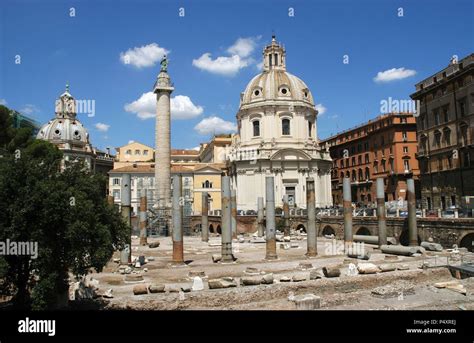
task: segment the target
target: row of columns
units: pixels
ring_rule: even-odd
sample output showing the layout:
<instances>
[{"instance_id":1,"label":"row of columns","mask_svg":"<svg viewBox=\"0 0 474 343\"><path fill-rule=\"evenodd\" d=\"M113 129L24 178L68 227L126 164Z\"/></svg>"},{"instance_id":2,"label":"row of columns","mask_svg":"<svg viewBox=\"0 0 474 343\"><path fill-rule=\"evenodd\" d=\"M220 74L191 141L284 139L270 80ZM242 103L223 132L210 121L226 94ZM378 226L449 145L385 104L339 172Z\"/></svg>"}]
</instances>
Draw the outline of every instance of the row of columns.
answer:
<instances>
[{"instance_id":1,"label":"row of columns","mask_svg":"<svg viewBox=\"0 0 474 343\"><path fill-rule=\"evenodd\" d=\"M378 229L378 243L379 247L387 244L387 233L384 185L384 178L377 178L376 183L377 207ZM408 224L409 246L418 246L418 238L416 216L416 209L415 188L413 179L407 179ZM353 239L352 222L352 210L351 187L349 178L343 178L343 198L344 220L344 235L345 247L351 247Z\"/></svg>"},{"instance_id":2,"label":"row of columns","mask_svg":"<svg viewBox=\"0 0 474 343\"><path fill-rule=\"evenodd\" d=\"M227 263L235 261L232 250L232 239L237 236L237 213L235 191L231 191L230 176L222 176L222 215L221 220L222 262ZM263 236L265 230L266 246L266 259L277 259L276 240L275 193L274 176L269 176L265 178L266 202L266 212L264 217L263 197L258 198L258 211L257 215L258 235ZM184 264L181 196L181 178L178 174L173 179L172 218L173 263ZM306 178L308 223L307 228L307 251L306 256L311 257L317 256L317 236L315 206L315 184L313 178ZM352 220L352 205L350 179L344 177L343 185L344 235L344 242L346 248L351 246L353 241ZM378 178L376 182L378 229L378 246L387 245L387 232L384 196L384 178ZM407 179L408 218L409 243L412 247L418 245L418 239L416 221L416 211L414 183L413 179ZM123 218L131 228L131 198L130 175L125 173L122 178L121 199L122 199L121 212ZM140 244L145 245L147 241L146 224L147 199L146 194L140 198L140 211L139 215L140 223ZM208 192L202 192L202 218L201 229L202 241L207 242L209 238L208 223ZM285 196L283 213L284 223L284 235L289 237L289 210L288 197ZM131 263L131 236L125 247L121 252L121 264ZM113 204L113 197L109 197L108 201Z\"/></svg>"}]
</instances>

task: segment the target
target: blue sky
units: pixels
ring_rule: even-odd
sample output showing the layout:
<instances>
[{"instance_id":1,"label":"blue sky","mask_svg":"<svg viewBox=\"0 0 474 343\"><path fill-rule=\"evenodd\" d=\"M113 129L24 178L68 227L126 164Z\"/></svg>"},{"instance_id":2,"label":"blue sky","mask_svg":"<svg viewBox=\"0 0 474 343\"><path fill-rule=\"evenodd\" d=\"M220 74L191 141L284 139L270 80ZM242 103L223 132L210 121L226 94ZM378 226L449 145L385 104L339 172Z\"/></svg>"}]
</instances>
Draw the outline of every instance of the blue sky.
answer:
<instances>
[{"instance_id":1,"label":"blue sky","mask_svg":"<svg viewBox=\"0 0 474 343\"><path fill-rule=\"evenodd\" d=\"M379 115L381 99L407 99L414 90L414 84L446 66L452 54L463 57L473 52L473 2L469 0L445 0L393 1L389 0L275 1L49 1L19 1L3 0L0 5L0 102L26 113L43 124L54 116L54 103L69 81L71 94L78 99L95 100L95 117L79 114L79 118L88 129L93 145L103 148L120 146L133 139L154 146L154 119L149 117L150 100L146 93L150 92L159 71L159 59L166 50L170 61L169 72L175 85L173 96L172 146L178 148L193 148L206 141L216 132L233 130L239 103L239 96L252 77L258 73L263 46L271 40L272 30L285 46L287 53L287 70L305 81L323 112L318 119L319 137L324 138ZM349 64L343 64L343 55L349 55ZM184 8L184 17L179 17L179 8ZM294 9L294 17L288 16L290 7ZM378 73L383 73L379 82L374 80ZM398 16L398 8L403 8L403 17ZM20 65L14 62L18 54L21 59ZM71 7L76 11L71 18Z\"/></svg>"}]
</instances>

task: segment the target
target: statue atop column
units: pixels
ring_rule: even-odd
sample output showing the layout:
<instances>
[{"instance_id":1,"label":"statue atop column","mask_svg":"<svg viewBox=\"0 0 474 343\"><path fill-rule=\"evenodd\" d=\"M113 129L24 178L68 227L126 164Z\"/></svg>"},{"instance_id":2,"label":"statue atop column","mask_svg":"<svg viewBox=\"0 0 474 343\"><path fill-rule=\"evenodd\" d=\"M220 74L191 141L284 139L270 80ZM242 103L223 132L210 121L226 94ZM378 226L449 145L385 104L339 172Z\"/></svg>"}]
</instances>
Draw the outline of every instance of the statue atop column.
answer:
<instances>
[{"instance_id":1,"label":"statue atop column","mask_svg":"<svg viewBox=\"0 0 474 343\"><path fill-rule=\"evenodd\" d=\"M161 67L161 72L167 72L167 68L168 64L167 56L165 55L164 54L163 58L160 63Z\"/></svg>"}]
</instances>

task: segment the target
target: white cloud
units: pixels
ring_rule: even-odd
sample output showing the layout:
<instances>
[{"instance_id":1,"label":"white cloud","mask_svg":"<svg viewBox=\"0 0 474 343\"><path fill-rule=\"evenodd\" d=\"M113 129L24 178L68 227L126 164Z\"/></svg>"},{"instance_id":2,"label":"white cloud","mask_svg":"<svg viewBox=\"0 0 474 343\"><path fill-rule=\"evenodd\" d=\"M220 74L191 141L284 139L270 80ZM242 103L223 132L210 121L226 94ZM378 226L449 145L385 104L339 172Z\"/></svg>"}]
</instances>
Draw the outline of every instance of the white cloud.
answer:
<instances>
[{"instance_id":1,"label":"white cloud","mask_svg":"<svg viewBox=\"0 0 474 343\"><path fill-rule=\"evenodd\" d=\"M203 106L194 105L189 97L181 95L178 95L171 99L171 114L173 119L187 119L197 117L203 113Z\"/></svg>"},{"instance_id":2,"label":"white cloud","mask_svg":"<svg viewBox=\"0 0 474 343\"><path fill-rule=\"evenodd\" d=\"M193 59L192 64L196 67L203 70L207 71L211 73L229 76L235 75L239 70L248 66L248 60L244 59L237 55L234 55L230 57L222 56L212 59L210 53L206 53L197 59Z\"/></svg>"},{"instance_id":3,"label":"white cloud","mask_svg":"<svg viewBox=\"0 0 474 343\"><path fill-rule=\"evenodd\" d=\"M255 63L255 60L249 56L254 52L257 45L257 42L261 37L248 37L246 38L238 38L235 43L226 50L230 56L219 56L213 59L210 52L206 52L198 58L193 60L192 65L200 69L215 74L227 76L233 76L241 69L249 66Z\"/></svg>"},{"instance_id":4,"label":"white cloud","mask_svg":"<svg viewBox=\"0 0 474 343\"><path fill-rule=\"evenodd\" d=\"M135 142L134 140L130 140L129 139L128 144L131 144Z\"/></svg>"},{"instance_id":5,"label":"white cloud","mask_svg":"<svg viewBox=\"0 0 474 343\"><path fill-rule=\"evenodd\" d=\"M214 134L229 133L233 132L237 130L237 126L232 122L223 120L223 119L216 116L212 116L204 119L199 122L194 128L199 134L203 135Z\"/></svg>"},{"instance_id":6,"label":"white cloud","mask_svg":"<svg viewBox=\"0 0 474 343\"><path fill-rule=\"evenodd\" d=\"M25 104L19 111L19 112L27 115L30 115L34 113L39 112L39 110L35 105L31 104Z\"/></svg>"},{"instance_id":7,"label":"white cloud","mask_svg":"<svg viewBox=\"0 0 474 343\"><path fill-rule=\"evenodd\" d=\"M172 119L187 119L197 117L203 113L203 107L194 104L188 96L178 95L170 99L171 107L171 115ZM156 113L156 95L152 92L149 92L142 94L140 98L124 106L125 111L138 114L136 115L141 119L146 119L155 117Z\"/></svg>"},{"instance_id":8,"label":"white cloud","mask_svg":"<svg viewBox=\"0 0 474 343\"><path fill-rule=\"evenodd\" d=\"M8 102L4 99L0 99L0 105L6 105L7 103Z\"/></svg>"},{"instance_id":9,"label":"white cloud","mask_svg":"<svg viewBox=\"0 0 474 343\"><path fill-rule=\"evenodd\" d=\"M397 80L400 80L405 78L410 77L416 74L416 70L406 69L403 67L399 68L394 68L390 69L380 72L378 72L376 77L374 77L374 81L377 82L389 82Z\"/></svg>"},{"instance_id":10,"label":"white cloud","mask_svg":"<svg viewBox=\"0 0 474 343\"><path fill-rule=\"evenodd\" d=\"M97 123L96 122L95 127L98 131L104 132L107 132L110 127L110 125L102 123Z\"/></svg>"},{"instance_id":11,"label":"white cloud","mask_svg":"<svg viewBox=\"0 0 474 343\"><path fill-rule=\"evenodd\" d=\"M254 38L251 37L247 38L238 38L236 42L231 46L226 51L232 55L237 55L244 58L249 56L254 51L257 44L257 40Z\"/></svg>"},{"instance_id":12,"label":"white cloud","mask_svg":"<svg viewBox=\"0 0 474 343\"><path fill-rule=\"evenodd\" d=\"M316 107L315 105L317 112L318 110L318 115L321 115L325 113L327 109L324 105L320 104L316 104Z\"/></svg>"},{"instance_id":13,"label":"white cloud","mask_svg":"<svg viewBox=\"0 0 474 343\"><path fill-rule=\"evenodd\" d=\"M139 47L135 47L128 50L120 53L120 59L123 64L130 64L138 68L148 67L155 66L156 62L162 59L164 55L168 54L170 52L168 50L160 46L156 43L152 43L147 45Z\"/></svg>"}]
</instances>

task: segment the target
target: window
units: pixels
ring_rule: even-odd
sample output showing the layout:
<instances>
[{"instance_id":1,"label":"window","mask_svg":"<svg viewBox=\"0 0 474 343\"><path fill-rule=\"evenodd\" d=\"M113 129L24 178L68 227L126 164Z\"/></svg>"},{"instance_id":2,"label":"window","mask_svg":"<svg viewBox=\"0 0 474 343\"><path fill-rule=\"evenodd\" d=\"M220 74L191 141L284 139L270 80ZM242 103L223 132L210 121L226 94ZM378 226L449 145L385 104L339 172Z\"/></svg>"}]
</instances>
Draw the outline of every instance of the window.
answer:
<instances>
[{"instance_id":1,"label":"window","mask_svg":"<svg viewBox=\"0 0 474 343\"><path fill-rule=\"evenodd\" d=\"M451 169L452 169L453 165L453 159L451 155L448 155L447 160L448 164L448 168Z\"/></svg>"},{"instance_id":2,"label":"window","mask_svg":"<svg viewBox=\"0 0 474 343\"><path fill-rule=\"evenodd\" d=\"M405 117L401 117L400 119L400 123L407 123L407 118Z\"/></svg>"},{"instance_id":3,"label":"window","mask_svg":"<svg viewBox=\"0 0 474 343\"><path fill-rule=\"evenodd\" d=\"M394 159L390 159L389 161L390 167L390 171L393 172L394 172Z\"/></svg>"},{"instance_id":4,"label":"window","mask_svg":"<svg viewBox=\"0 0 474 343\"><path fill-rule=\"evenodd\" d=\"M253 136L255 137L260 136L260 122L259 120L255 120L252 122L253 126Z\"/></svg>"},{"instance_id":5,"label":"window","mask_svg":"<svg viewBox=\"0 0 474 343\"><path fill-rule=\"evenodd\" d=\"M114 178L113 181L113 185L120 185L120 179L118 178Z\"/></svg>"},{"instance_id":6,"label":"window","mask_svg":"<svg viewBox=\"0 0 474 343\"><path fill-rule=\"evenodd\" d=\"M356 181L356 171L354 170L352 170L352 181Z\"/></svg>"},{"instance_id":7,"label":"window","mask_svg":"<svg viewBox=\"0 0 474 343\"><path fill-rule=\"evenodd\" d=\"M443 106L443 116L444 122L448 122L449 121L449 117L448 108L446 105L444 108Z\"/></svg>"},{"instance_id":8,"label":"window","mask_svg":"<svg viewBox=\"0 0 474 343\"><path fill-rule=\"evenodd\" d=\"M209 180L206 180L203 184L202 182L202 187L205 188L212 188L212 182L209 182Z\"/></svg>"},{"instance_id":9,"label":"window","mask_svg":"<svg viewBox=\"0 0 474 343\"><path fill-rule=\"evenodd\" d=\"M463 123L460 124L460 130L462 145L467 145L468 140L466 139L468 138L467 135L468 128L467 124L463 122Z\"/></svg>"},{"instance_id":10,"label":"window","mask_svg":"<svg viewBox=\"0 0 474 343\"><path fill-rule=\"evenodd\" d=\"M408 152L408 148L409 147L405 146L403 148L403 153L407 154Z\"/></svg>"},{"instance_id":11,"label":"window","mask_svg":"<svg viewBox=\"0 0 474 343\"><path fill-rule=\"evenodd\" d=\"M359 165L362 164L362 157L360 154L358 157L358 163Z\"/></svg>"},{"instance_id":12,"label":"window","mask_svg":"<svg viewBox=\"0 0 474 343\"><path fill-rule=\"evenodd\" d=\"M355 157L352 157L351 162L352 162L352 166L355 166L356 164L356 162Z\"/></svg>"},{"instance_id":13,"label":"window","mask_svg":"<svg viewBox=\"0 0 474 343\"><path fill-rule=\"evenodd\" d=\"M308 121L308 136L311 137L312 135L312 125L311 121Z\"/></svg>"},{"instance_id":14,"label":"window","mask_svg":"<svg viewBox=\"0 0 474 343\"><path fill-rule=\"evenodd\" d=\"M385 172L386 172L386 167L385 160L382 160L381 165L382 163L382 171Z\"/></svg>"},{"instance_id":15,"label":"window","mask_svg":"<svg viewBox=\"0 0 474 343\"><path fill-rule=\"evenodd\" d=\"M365 176L366 180L369 180L370 178L370 171L368 167L366 167L365 170Z\"/></svg>"},{"instance_id":16,"label":"window","mask_svg":"<svg viewBox=\"0 0 474 343\"><path fill-rule=\"evenodd\" d=\"M126 154L128 155L132 155L130 154L132 153L130 149L128 150L126 150Z\"/></svg>"},{"instance_id":17,"label":"window","mask_svg":"<svg viewBox=\"0 0 474 343\"><path fill-rule=\"evenodd\" d=\"M405 159L404 162L404 168L406 172L410 170L409 161L410 160Z\"/></svg>"},{"instance_id":18,"label":"window","mask_svg":"<svg viewBox=\"0 0 474 343\"><path fill-rule=\"evenodd\" d=\"M438 130L437 129L434 133L434 141L436 146L440 147L441 145L441 132Z\"/></svg>"},{"instance_id":19,"label":"window","mask_svg":"<svg viewBox=\"0 0 474 343\"><path fill-rule=\"evenodd\" d=\"M120 190L113 190L113 194L114 200L120 200Z\"/></svg>"},{"instance_id":20,"label":"window","mask_svg":"<svg viewBox=\"0 0 474 343\"><path fill-rule=\"evenodd\" d=\"M435 125L440 125L440 117L439 112L438 110L434 110L433 113L434 118L435 122Z\"/></svg>"},{"instance_id":21,"label":"window","mask_svg":"<svg viewBox=\"0 0 474 343\"><path fill-rule=\"evenodd\" d=\"M465 116L466 114L465 103L465 99L463 99L458 102L459 112L461 116Z\"/></svg>"},{"instance_id":22,"label":"window","mask_svg":"<svg viewBox=\"0 0 474 343\"><path fill-rule=\"evenodd\" d=\"M282 135L290 135L290 120L285 118L285 119L282 120Z\"/></svg>"},{"instance_id":23,"label":"window","mask_svg":"<svg viewBox=\"0 0 474 343\"><path fill-rule=\"evenodd\" d=\"M365 157L365 163L369 163L370 162L369 158L369 154L366 154Z\"/></svg>"},{"instance_id":24,"label":"window","mask_svg":"<svg viewBox=\"0 0 474 343\"><path fill-rule=\"evenodd\" d=\"M144 156L147 156L148 154L148 150L144 150L143 153Z\"/></svg>"},{"instance_id":25,"label":"window","mask_svg":"<svg viewBox=\"0 0 474 343\"><path fill-rule=\"evenodd\" d=\"M140 150L136 149L138 150L135 150L135 155L140 155Z\"/></svg>"},{"instance_id":26,"label":"window","mask_svg":"<svg viewBox=\"0 0 474 343\"><path fill-rule=\"evenodd\" d=\"M444 136L444 141L445 139L446 146L450 146L451 144L451 130L448 128L444 128L443 132Z\"/></svg>"},{"instance_id":27,"label":"window","mask_svg":"<svg viewBox=\"0 0 474 343\"><path fill-rule=\"evenodd\" d=\"M403 141L407 141L407 132L405 131L403 132L402 133L402 137Z\"/></svg>"}]
</instances>

